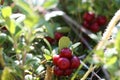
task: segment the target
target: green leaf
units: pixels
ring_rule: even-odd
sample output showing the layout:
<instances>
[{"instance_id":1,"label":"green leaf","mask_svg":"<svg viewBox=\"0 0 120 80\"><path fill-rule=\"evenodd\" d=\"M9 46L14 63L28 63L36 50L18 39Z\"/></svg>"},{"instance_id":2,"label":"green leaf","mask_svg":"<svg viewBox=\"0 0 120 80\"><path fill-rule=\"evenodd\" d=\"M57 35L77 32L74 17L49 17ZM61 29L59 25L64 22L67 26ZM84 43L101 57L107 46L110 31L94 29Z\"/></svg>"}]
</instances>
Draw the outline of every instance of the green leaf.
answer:
<instances>
[{"instance_id":1,"label":"green leaf","mask_svg":"<svg viewBox=\"0 0 120 80\"><path fill-rule=\"evenodd\" d=\"M69 38L65 36L61 37L63 38L60 38L59 42L58 46L59 44L59 50L61 50L63 48L69 47L69 46L71 42Z\"/></svg>"},{"instance_id":2,"label":"green leaf","mask_svg":"<svg viewBox=\"0 0 120 80\"><path fill-rule=\"evenodd\" d=\"M47 54L43 54L43 56L44 56L46 60L48 60L52 59L52 56Z\"/></svg>"},{"instance_id":3,"label":"green leaf","mask_svg":"<svg viewBox=\"0 0 120 80\"><path fill-rule=\"evenodd\" d=\"M47 9L54 8L56 5L57 7L58 0L47 0L47 2L46 0L43 6L43 7Z\"/></svg>"},{"instance_id":4,"label":"green leaf","mask_svg":"<svg viewBox=\"0 0 120 80\"><path fill-rule=\"evenodd\" d=\"M4 80L14 80L14 78L12 74L11 75L11 70L7 67L5 67L3 71L1 79Z\"/></svg>"},{"instance_id":5,"label":"green leaf","mask_svg":"<svg viewBox=\"0 0 120 80\"><path fill-rule=\"evenodd\" d=\"M56 31L58 32L65 33L70 32L71 29L68 27L57 27Z\"/></svg>"},{"instance_id":6,"label":"green leaf","mask_svg":"<svg viewBox=\"0 0 120 80\"><path fill-rule=\"evenodd\" d=\"M33 15L33 11L30 7L25 1L21 0L14 0L14 1L19 8L20 6L19 10L20 8L24 14L31 15L32 16Z\"/></svg>"},{"instance_id":7,"label":"green leaf","mask_svg":"<svg viewBox=\"0 0 120 80\"><path fill-rule=\"evenodd\" d=\"M116 38L115 45L116 48L119 53L120 53L120 31L119 31Z\"/></svg>"},{"instance_id":8,"label":"green leaf","mask_svg":"<svg viewBox=\"0 0 120 80\"><path fill-rule=\"evenodd\" d=\"M33 27L38 23L39 17L37 15L33 14L32 16L28 15L27 16L25 20L24 21L25 25L28 27ZM36 16L33 16L34 15Z\"/></svg>"},{"instance_id":9,"label":"green leaf","mask_svg":"<svg viewBox=\"0 0 120 80\"><path fill-rule=\"evenodd\" d=\"M9 6L5 7L1 10L2 14L3 17L6 18L10 17L11 13L12 15L12 11L11 7L7 7Z\"/></svg>"},{"instance_id":10,"label":"green leaf","mask_svg":"<svg viewBox=\"0 0 120 80\"><path fill-rule=\"evenodd\" d=\"M78 42L72 45L71 46L72 49L74 49L80 45L80 42Z\"/></svg>"},{"instance_id":11,"label":"green leaf","mask_svg":"<svg viewBox=\"0 0 120 80\"><path fill-rule=\"evenodd\" d=\"M45 38L43 39L44 41L47 45L50 51L51 52L52 52L52 48L49 42L48 42Z\"/></svg>"},{"instance_id":12,"label":"green leaf","mask_svg":"<svg viewBox=\"0 0 120 80\"><path fill-rule=\"evenodd\" d=\"M0 45L2 45L5 41L7 39L7 35L4 33L0 33Z\"/></svg>"},{"instance_id":13,"label":"green leaf","mask_svg":"<svg viewBox=\"0 0 120 80\"><path fill-rule=\"evenodd\" d=\"M107 61L106 65L112 65L117 61L117 57L115 56L112 57L108 59L107 60Z\"/></svg>"},{"instance_id":14,"label":"green leaf","mask_svg":"<svg viewBox=\"0 0 120 80\"><path fill-rule=\"evenodd\" d=\"M104 53L103 50L94 50L94 53L98 55L99 57L103 58L104 57Z\"/></svg>"},{"instance_id":15,"label":"green leaf","mask_svg":"<svg viewBox=\"0 0 120 80\"><path fill-rule=\"evenodd\" d=\"M14 34L15 32L16 24L15 26L15 21L9 18L6 20L6 23L11 34Z\"/></svg>"},{"instance_id":16,"label":"green leaf","mask_svg":"<svg viewBox=\"0 0 120 80\"><path fill-rule=\"evenodd\" d=\"M45 26L47 30L48 36L51 36L49 37L54 38L53 28L51 24L47 22L46 21Z\"/></svg>"},{"instance_id":17,"label":"green leaf","mask_svg":"<svg viewBox=\"0 0 120 80\"><path fill-rule=\"evenodd\" d=\"M44 53L50 55L50 51L47 49L43 49Z\"/></svg>"}]
</instances>

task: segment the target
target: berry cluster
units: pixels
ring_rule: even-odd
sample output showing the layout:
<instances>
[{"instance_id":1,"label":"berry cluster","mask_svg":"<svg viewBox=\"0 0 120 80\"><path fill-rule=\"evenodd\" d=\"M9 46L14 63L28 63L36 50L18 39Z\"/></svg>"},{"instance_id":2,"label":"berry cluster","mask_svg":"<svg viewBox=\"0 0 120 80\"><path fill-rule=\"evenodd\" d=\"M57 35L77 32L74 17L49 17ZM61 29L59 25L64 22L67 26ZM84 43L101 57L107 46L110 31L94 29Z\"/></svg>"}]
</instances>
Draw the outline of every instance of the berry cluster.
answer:
<instances>
[{"instance_id":1,"label":"berry cluster","mask_svg":"<svg viewBox=\"0 0 120 80\"><path fill-rule=\"evenodd\" d=\"M55 31L54 38L52 38L48 36L45 37L48 41L50 44L54 44L54 43L59 41L59 39L64 35L62 33L56 32Z\"/></svg>"},{"instance_id":2,"label":"berry cluster","mask_svg":"<svg viewBox=\"0 0 120 80\"><path fill-rule=\"evenodd\" d=\"M78 57L72 54L72 51L68 48L63 48L60 52L60 54L58 55L54 55L53 58L53 64L55 65L54 68L54 74L57 76L67 76L72 75L70 74L74 71L73 70L78 68L80 64L80 61Z\"/></svg>"},{"instance_id":3,"label":"berry cluster","mask_svg":"<svg viewBox=\"0 0 120 80\"><path fill-rule=\"evenodd\" d=\"M83 20L83 26L88 29L92 31L93 32L98 32L100 30L100 26L102 26L106 24L107 20L108 19L104 16L97 16L93 13L87 12L85 14L84 12L83 18L84 22Z\"/></svg>"}]
</instances>

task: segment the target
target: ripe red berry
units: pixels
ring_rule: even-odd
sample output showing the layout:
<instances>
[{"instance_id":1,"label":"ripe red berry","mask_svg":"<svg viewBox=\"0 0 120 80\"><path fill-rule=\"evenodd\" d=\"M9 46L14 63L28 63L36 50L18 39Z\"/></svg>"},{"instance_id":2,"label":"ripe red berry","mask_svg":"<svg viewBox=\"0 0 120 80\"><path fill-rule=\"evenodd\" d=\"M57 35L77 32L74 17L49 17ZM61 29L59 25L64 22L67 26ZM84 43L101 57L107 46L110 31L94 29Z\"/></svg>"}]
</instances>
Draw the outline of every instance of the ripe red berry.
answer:
<instances>
[{"instance_id":1,"label":"ripe red berry","mask_svg":"<svg viewBox=\"0 0 120 80\"><path fill-rule=\"evenodd\" d=\"M72 69L66 69L64 72L64 76L68 76L71 75L72 71Z\"/></svg>"},{"instance_id":2,"label":"ripe red berry","mask_svg":"<svg viewBox=\"0 0 120 80\"><path fill-rule=\"evenodd\" d=\"M85 14L84 12L83 18L85 21L92 22L94 20L95 16L95 14L94 13L86 12Z\"/></svg>"},{"instance_id":3,"label":"ripe red berry","mask_svg":"<svg viewBox=\"0 0 120 80\"><path fill-rule=\"evenodd\" d=\"M68 48L63 48L60 52L60 57L71 58L72 56L72 51Z\"/></svg>"},{"instance_id":4,"label":"ripe red berry","mask_svg":"<svg viewBox=\"0 0 120 80\"><path fill-rule=\"evenodd\" d=\"M71 60L71 68L74 69L78 68L80 64L80 61L78 57L74 56L73 56Z\"/></svg>"},{"instance_id":5,"label":"ripe red berry","mask_svg":"<svg viewBox=\"0 0 120 80\"><path fill-rule=\"evenodd\" d=\"M84 20L83 25L86 29L89 29L90 25L87 21L85 21Z\"/></svg>"},{"instance_id":6,"label":"ripe red berry","mask_svg":"<svg viewBox=\"0 0 120 80\"><path fill-rule=\"evenodd\" d=\"M48 36L46 37L45 37L48 41L51 45L52 44L56 41L54 39Z\"/></svg>"},{"instance_id":7,"label":"ripe red berry","mask_svg":"<svg viewBox=\"0 0 120 80\"><path fill-rule=\"evenodd\" d=\"M97 23L101 26L106 24L107 20L108 19L104 16L98 16L97 19Z\"/></svg>"},{"instance_id":8,"label":"ripe red berry","mask_svg":"<svg viewBox=\"0 0 120 80\"><path fill-rule=\"evenodd\" d=\"M62 71L59 67L55 66L54 69L54 74L57 76L62 76L63 74L63 69Z\"/></svg>"},{"instance_id":9,"label":"ripe red berry","mask_svg":"<svg viewBox=\"0 0 120 80\"><path fill-rule=\"evenodd\" d=\"M66 58L60 58L58 61L58 66L60 69L64 69L64 70L69 68L70 66L70 61Z\"/></svg>"},{"instance_id":10,"label":"ripe red berry","mask_svg":"<svg viewBox=\"0 0 120 80\"><path fill-rule=\"evenodd\" d=\"M99 27L98 23L94 22L96 23L94 23L90 26L90 30L93 32L98 32L100 28Z\"/></svg>"},{"instance_id":11,"label":"ripe red berry","mask_svg":"<svg viewBox=\"0 0 120 80\"><path fill-rule=\"evenodd\" d=\"M59 39L64 35L62 33L56 32L55 33L55 40L59 41Z\"/></svg>"},{"instance_id":12,"label":"ripe red berry","mask_svg":"<svg viewBox=\"0 0 120 80\"><path fill-rule=\"evenodd\" d=\"M58 55L54 55L53 58L53 64L58 65L58 61L60 58L60 56Z\"/></svg>"}]
</instances>

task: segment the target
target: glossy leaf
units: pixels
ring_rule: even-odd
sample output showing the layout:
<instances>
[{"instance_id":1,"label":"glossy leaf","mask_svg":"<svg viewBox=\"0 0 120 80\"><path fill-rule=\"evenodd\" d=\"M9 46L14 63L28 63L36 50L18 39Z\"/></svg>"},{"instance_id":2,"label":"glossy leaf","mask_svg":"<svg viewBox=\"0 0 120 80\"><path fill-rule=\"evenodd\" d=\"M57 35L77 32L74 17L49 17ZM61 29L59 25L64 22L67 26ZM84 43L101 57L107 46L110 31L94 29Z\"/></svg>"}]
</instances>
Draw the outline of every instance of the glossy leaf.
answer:
<instances>
[{"instance_id":1,"label":"glossy leaf","mask_svg":"<svg viewBox=\"0 0 120 80\"><path fill-rule=\"evenodd\" d=\"M59 44L59 50L61 50L63 48L69 47L71 42L69 38L65 36L64 35L61 39L60 37Z\"/></svg>"},{"instance_id":2,"label":"glossy leaf","mask_svg":"<svg viewBox=\"0 0 120 80\"><path fill-rule=\"evenodd\" d=\"M74 49L80 45L80 42L78 42L72 45L71 46L72 49Z\"/></svg>"},{"instance_id":3,"label":"glossy leaf","mask_svg":"<svg viewBox=\"0 0 120 80\"><path fill-rule=\"evenodd\" d=\"M68 27L57 27L56 31L59 32L63 33L67 33L70 32L71 29Z\"/></svg>"},{"instance_id":4,"label":"glossy leaf","mask_svg":"<svg viewBox=\"0 0 120 80\"><path fill-rule=\"evenodd\" d=\"M0 45L2 45L5 41L7 37L8 36L4 33L0 33Z\"/></svg>"}]
</instances>

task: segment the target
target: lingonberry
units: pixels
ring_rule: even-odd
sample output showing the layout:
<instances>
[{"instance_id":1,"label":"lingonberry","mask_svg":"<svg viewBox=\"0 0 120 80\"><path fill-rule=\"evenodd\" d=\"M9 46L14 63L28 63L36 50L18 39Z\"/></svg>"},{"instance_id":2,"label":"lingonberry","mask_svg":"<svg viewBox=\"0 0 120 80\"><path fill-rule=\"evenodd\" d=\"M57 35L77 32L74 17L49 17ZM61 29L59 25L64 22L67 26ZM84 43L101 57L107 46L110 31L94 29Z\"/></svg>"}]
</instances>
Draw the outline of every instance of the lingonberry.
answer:
<instances>
[{"instance_id":1,"label":"lingonberry","mask_svg":"<svg viewBox=\"0 0 120 80\"><path fill-rule=\"evenodd\" d=\"M85 14L84 12L83 18L85 21L92 22L94 20L95 16L95 14L90 12L86 12Z\"/></svg>"},{"instance_id":2,"label":"lingonberry","mask_svg":"<svg viewBox=\"0 0 120 80\"><path fill-rule=\"evenodd\" d=\"M54 55L53 58L53 64L58 65L58 61L60 58L60 56L58 55Z\"/></svg>"},{"instance_id":3,"label":"lingonberry","mask_svg":"<svg viewBox=\"0 0 120 80\"><path fill-rule=\"evenodd\" d=\"M66 58L60 58L58 61L58 66L60 69L64 69L64 70L69 68L70 66L70 61Z\"/></svg>"},{"instance_id":4,"label":"lingonberry","mask_svg":"<svg viewBox=\"0 0 120 80\"><path fill-rule=\"evenodd\" d=\"M87 21L85 21L84 20L83 25L86 29L89 29L90 25Z\"/></svg>"},{"instance_id":5,"label":"lingonberry","mask_svg":"<svg viewBox=\"0 0 120 80\"><path fill-rule=\"evenodd\" d=\"M60 52L60 57L62 57L69 58L69 60L72 56L72 51L68 48L63 48Z\"/></svg>"},{"instance_id":6,"label":"lingonberry","mask_svg":"<svg viewBox=\"0 0 120 80\"><path fill-rule=\"evenodd\" d=\"M50 44L54 44L55 40L52 38L48 36L44 37L47 39Z\"/></svg>"},{"instance_id":7,"label":"lingonberry","mask_svg":"<svg viewBox=\"0 0 120 80\"><path fill-rule=\"evenodd\" d=\"M56 32L55 33L55 40L59 41L59 39L64 35L62 33Z\"/></svg>"},{"instance_id":8,"label":"lingonberry","mask_svg":"<svg viewBox=\"0 0 120 80\"><path fill-rule=\"evenodd\" d=\"M59 67L55 66L54 69L54 74L57 76L62 76L63 74L63 69L62 71Z\"/></svg>"},{"instance_id":9,"label":"lingonberry","mask_svg":"<svg viewBox=\"0 0 120 80\"><path fill-rule=\"evenodd\" d=\"M78 57L74 56L73 56L71 60L71 68L74 69L78 68L80 64L80 61Z\"/></svg>"},{"instance_id":10,"label":"lingonberry","mask_svg":"<svg viewBox=\"0 0 120 80\"><path fill-rule=\"evenodd\" d=\"M68 76L71 75L72 71L72 69L68 68L70 69L66 69L64 72L64 76Z\"/></svg>"},{"instance_id":11,"label":"lingonberry","mask_svg":"<svg viewBox=\"0 0 120 80\"><path fill-rule=\"evenodd\" d=\"M101 26L106 24L107 20L108 19L104 16L98 16L97 19L97 23Z\"/></svg>"},{"instance_id":12,"label":"lingonberry","mask_svg":"<svg viewBox=\"0 0 120 80\"><path fill-rule=\"evenodd\" d=\"M94 22L96 23L94 23L90 26L90 30L93 32L98 32L100 28L99 27L98 23Z\"/></svg>"}]
</instances>

